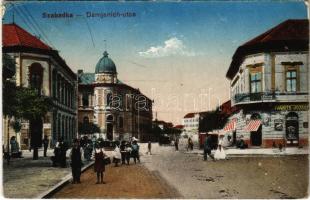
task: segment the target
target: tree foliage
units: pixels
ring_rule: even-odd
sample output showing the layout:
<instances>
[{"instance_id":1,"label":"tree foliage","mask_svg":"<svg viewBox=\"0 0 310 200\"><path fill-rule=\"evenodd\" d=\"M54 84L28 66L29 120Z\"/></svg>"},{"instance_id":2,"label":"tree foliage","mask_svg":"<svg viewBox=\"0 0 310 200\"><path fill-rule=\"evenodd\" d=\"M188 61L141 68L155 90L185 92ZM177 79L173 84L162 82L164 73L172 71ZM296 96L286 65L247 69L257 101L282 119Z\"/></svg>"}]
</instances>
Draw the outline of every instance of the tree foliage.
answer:
<instances>
[{"instance_id":1,"label":"tree foliage","mask_svg":"<svg viewBox=\"0 0 310 200\"><path fill-rule=\"evenodd\" d=\"M91 134L98 133L100 132L100 128L95 124L91 122L82 122L84 123L79 123L78 125L78 129L80 134Z\"/></svg>"},{"instance_id":2,"label":"tree foliage","mask_svg":"<svg viewBox=\"0 0 310 200\"><path fill-rule=\"evenodd\" d=\"M219 110L220 109L215 109L217 110L207 112L202 118L200 121L199 126L199 132L208 132L217 129L222 129L226 123L228 118L228 116L224 113Z\"/></svg>"}]
</instances>

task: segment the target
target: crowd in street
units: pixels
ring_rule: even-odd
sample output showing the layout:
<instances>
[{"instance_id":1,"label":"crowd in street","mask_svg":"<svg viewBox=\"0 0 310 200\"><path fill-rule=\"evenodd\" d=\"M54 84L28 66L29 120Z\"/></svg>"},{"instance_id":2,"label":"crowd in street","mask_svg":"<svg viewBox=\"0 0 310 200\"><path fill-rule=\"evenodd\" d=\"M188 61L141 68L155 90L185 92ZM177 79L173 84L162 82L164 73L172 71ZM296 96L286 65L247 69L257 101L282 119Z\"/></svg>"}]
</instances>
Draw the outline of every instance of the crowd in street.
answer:
<instances>
[{"instance_id":1,"label":"crowd in street","mask_svg":"<svg viewBox=\"0 0 310 200\"><path fill-rule=\"evenodd\" d=\"M133 138L129 143L128 141L114 142L114 149L112 152L112 162L110 157L107 153L105 149L105 141L101 138L97 139L93 138L94 139L89 139L86 137L84 137L80 139L75 139L70 154L70 161L71 159L70 165L72 169L73 184L80 183L81 170L83 163L83 159L90 161L93 157L95 161L94 164L94 172L96 173L97 179L96 184L104 184L103 178L105 171L105 166L114 163L114 166L118 168L119 164L123 165L130 165L130 159L133 158L135 164L138 162L140 162L139 149L140 148L137 142L137 139ZM62 145L63 145L60 141L60 149Z\"/></svg>"}]
</instances>

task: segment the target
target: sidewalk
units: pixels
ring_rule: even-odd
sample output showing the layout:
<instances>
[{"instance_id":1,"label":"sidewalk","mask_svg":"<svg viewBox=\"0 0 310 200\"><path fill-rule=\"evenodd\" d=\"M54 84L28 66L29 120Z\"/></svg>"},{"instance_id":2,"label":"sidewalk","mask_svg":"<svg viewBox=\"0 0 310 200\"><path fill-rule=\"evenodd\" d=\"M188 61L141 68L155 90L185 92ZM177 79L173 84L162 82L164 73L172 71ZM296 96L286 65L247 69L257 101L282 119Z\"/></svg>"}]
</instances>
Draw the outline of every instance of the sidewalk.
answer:
<instances>
[{"instance_id":1,"label":"sidewalk","mask_svg":"<svg viewBox=\"0 0 310 200\"><path fill-rule=\"evenodd\" d=\"M289 147L291 148L286 148L281 151L279 149L273 148L255 148L241 149L231 148L225 149L225 153L230 157L234 157L251 156L274 156L293 155L302 155L309 154L309 149L307 148L303 148ZM192 151L186 151L183 153L199 154L203 154L203 150L201 149L195 149ZM212 153L216 152L214 151L216 150L212 150Z\"/></svg>"},{"instance_id":2,"label":"sidewalk","mask_svg":"<svg viewBox=\"0 0 310 200\"><path fill-rule=\"evenodd\" d=\"M71 169L69 165L69 161L67 157L67 168L52 167L52 162L49 158L53 155L53 151L51 148L47 153L47 157L43 157L43 150L39 150L39 160L32 160L32 152L27 151L23 151L23 158L15 158L10 160L10 164L9 166L5 160L3 160L3 196L7 198L36 198L53 188L56 185L65 180L69 180L71 176ZM67 151L67 156L69 156L69 151ZM84 162L85 166L88 164Z\"/></svg>"}]
</instances>

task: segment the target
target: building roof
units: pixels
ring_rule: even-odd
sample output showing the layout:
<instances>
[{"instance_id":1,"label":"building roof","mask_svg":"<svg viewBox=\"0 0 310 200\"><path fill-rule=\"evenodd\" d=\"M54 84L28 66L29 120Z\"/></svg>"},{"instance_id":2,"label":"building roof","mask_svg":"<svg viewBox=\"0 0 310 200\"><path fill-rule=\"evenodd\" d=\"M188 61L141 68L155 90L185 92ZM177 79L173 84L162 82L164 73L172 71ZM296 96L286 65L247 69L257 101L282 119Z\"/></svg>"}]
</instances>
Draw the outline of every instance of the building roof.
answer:
<instances>
[{"instance_id":1,"label":"building roof","mask_svg":"<svg viewBox=\"0 0 310 200\"><path fill-rule=\"evenodd\" d=\"M196 113L189 113L185 115L184 118L193 118L194 117Z\"/></svg>"},{"instance_id":2,"label":"building roof","mask_svg":"<svg viewBox=\"0 0 310 200\"><path fill-rule=\"evenodd\" d=\"M48 55L52 56L55 60L59 64L64 67L64 68L69 74L73 79L76 79L76 75L66 63L64 59L59 55L58 51L53 49L38 38L33 35L32 35L24 29L17 25L18 24L12 23L14 24L3 24L2 27L2 47L3 53L20 52L34 53Z\"/></svg>"},{"instance_id":3,"label":"building roof","mask_svg":"<svg viewBox=\"0 0 310 200\"><path fill-rule=\"evenodd\" d=\"M264 52L274 52L279 51L283 52L296 51L308 51L309 49L308 45L309 41L309 21L306 19L291 19L283 22L271 29L238 47L233 56L232 61L226 74L226 78L232 79L238 71L240 66L244 60L245 56L257 53Z\"/></svg>"},{"instance_id":4,"label":"building roof","mask_svg":"<svg viewBox=\"0 0 310 200\"><path fill-rule=\"evenodd\" d=\"M107 56L110 55L106 52L108 51L104 51L103 56L98 62L96 66L95 71L96 75L98 73L111 73L115 74L117 73L115 64L112 59L111 59Z\"/></svg>"},{"instance_id":5,"label":"building roof","mask_svg":"<svg viewBox=\"0 0 310 200\"><path fill-rule=\"evenodd\" d=\"M4 24L3 27L3 42L3 46L20 46L36 48L40 49L51 50L52 48L46 44L41 41L41 40L34 36L29 33L16 24Z\"/></svg>"},{"instance_id":6,"label":"building roof","mask_svg":"<svg viewBox=\"0 0 310 200\"><path fill-rule=\"evenodd\" d=\"M175 125L174 128L181 129L185 128L184 127L183 125Z\"/></svg>"},{"instance_id":7,"label":"building roof","mask_svg":"<svg viewBox=\"0 0 310 200\"><path fill-rule=\"evenodd\" d=\"M79 84L87 85L91 85L95 83L95 73L90 73L86 72L88 73L81 72L80 74L79 72ZM118 79L117 80L117 84L125 84L122 82Z\"/></svg>"}]
</instances>

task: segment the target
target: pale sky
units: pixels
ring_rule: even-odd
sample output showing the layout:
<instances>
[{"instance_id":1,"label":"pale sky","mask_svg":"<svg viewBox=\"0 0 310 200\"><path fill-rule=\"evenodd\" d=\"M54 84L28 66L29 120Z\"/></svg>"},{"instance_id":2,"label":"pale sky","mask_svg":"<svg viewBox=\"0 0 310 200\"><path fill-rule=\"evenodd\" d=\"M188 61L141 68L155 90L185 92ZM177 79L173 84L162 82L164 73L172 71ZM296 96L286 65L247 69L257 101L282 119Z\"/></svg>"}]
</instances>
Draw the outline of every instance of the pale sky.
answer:
<instances>
[{"instance_id":1,"label":"pale sky","mask_svg":"<svg viewBox=\"0 0 310 200\"><path fill-rule=\"evenodd\" d=\"M107 48L110 57L116 64L119 79L127 84L139 89L150 98L154 100L154 119L156 111L158 119L180 124L184 115L189 112L205 111L214 108L229 99L229 82L225 76L233 54L237 47L252 38L288 19L300 19L307 18L306 7L302 1L274 2L276 1L250 2L214 1L210 2L72 2L19 2L7 3L3 23L11 23L13 10L15 14L15 22L31 33L39 36L47 43L58 50L69 66L75 71L82 69L86 72L95 72L95 66L105 49L104 40L107 40ZM135 13L136 17L87 17L87 12L100 13L116 12L121 13ZM71 13L75 16L71 18L44 18L43 13ZM45 34L33 28L33 20Z\"/></svg>"}]
</instances>

